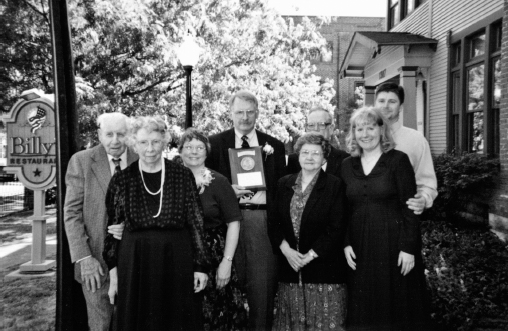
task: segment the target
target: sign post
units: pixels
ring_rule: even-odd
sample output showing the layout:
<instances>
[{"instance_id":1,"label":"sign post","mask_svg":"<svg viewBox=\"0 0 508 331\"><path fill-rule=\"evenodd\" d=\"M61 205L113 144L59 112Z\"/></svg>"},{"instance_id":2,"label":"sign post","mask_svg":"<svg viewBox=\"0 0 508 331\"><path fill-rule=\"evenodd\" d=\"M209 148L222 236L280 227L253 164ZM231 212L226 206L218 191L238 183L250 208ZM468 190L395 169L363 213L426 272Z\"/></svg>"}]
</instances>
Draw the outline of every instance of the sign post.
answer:
<instances>
[{"instance_id":1,"label":"sign post","mask_svg":"<svg viewBox=\"0 0 508 331\"><path fill-rule=\"evenodd\" d=\"M22 93L21 98L2 119L7 127L7 167L3 168L7 172L15 174L26 187L34 191L34 213L32 217L32 250L31 261L20 265L21 273L44 272L56 266L55 260L46 260L46 232L45 197L44 190L55 184L56 170L56 149L54 99L52 95L47 95L35 88Z\"/></svg>"}]
</instances>

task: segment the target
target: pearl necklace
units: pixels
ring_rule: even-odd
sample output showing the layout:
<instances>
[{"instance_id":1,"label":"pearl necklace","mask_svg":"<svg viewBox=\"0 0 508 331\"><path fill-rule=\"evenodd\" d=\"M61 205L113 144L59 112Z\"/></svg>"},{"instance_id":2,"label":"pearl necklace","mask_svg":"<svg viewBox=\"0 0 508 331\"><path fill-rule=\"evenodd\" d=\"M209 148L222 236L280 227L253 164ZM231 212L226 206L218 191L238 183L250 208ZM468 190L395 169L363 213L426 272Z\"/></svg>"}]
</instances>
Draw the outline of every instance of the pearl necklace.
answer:
<instances>
[{"instance_id":1,"label":"pearl necklace","mask_svg":"<svg viewBox=\"0 0 508 331\"><path fill-rule=\"evenodd\" d=\"M160 193L160 200L158 212L153 218L155 218L159 216L161 212L162 207L163 195L163 187L165 180L165 164L164 160L161 159L162 163L161 172L161 186L158 191L155 192L151 192L146 185L146 184L144 180L143 173L141 166L141 162L139 162L138 161L139 169L144 187L147 192L152 195L156 195Z\"/></svg>"}]
</instances>

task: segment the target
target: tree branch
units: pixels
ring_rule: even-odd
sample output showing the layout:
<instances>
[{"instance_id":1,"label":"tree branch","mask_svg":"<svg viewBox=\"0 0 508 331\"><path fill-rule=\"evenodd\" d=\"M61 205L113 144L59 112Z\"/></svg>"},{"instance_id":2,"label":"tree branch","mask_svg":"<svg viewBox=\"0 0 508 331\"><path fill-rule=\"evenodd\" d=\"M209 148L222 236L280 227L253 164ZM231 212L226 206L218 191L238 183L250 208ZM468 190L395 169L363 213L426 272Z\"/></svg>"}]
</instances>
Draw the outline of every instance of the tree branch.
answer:
<instances>
[{"instance_id":1,"label":"tree branch","mask_svg":"<svg viewBox=\"0 0 508 331\"><path fill-rule=\"evenodd\" d=\"M22 0L26 5L30 7L33 11L42 16L44 19L48 24L49 27L50 25L50 23L48 18L47 17L46 13L39 11L36 7L26 0ZM42 0L41 0L41 4L42 2Z\"/></svg>"},{"instance_id":2,"label":"tree branch","mask_svg":"<svg viewBox=\"0 0 508 331\"><path fill-rule=\"evenodd\" d=\"M123 96L131 96L143 93L153 88L158 85L167 81L167 79L161 78L159 80L139 90L129 91L125 91L120 94ZM182 75L178 75L180 76L176 78L178 79ZM174 82L176 79L172 81Z\"/></svg>"}]
</instances>

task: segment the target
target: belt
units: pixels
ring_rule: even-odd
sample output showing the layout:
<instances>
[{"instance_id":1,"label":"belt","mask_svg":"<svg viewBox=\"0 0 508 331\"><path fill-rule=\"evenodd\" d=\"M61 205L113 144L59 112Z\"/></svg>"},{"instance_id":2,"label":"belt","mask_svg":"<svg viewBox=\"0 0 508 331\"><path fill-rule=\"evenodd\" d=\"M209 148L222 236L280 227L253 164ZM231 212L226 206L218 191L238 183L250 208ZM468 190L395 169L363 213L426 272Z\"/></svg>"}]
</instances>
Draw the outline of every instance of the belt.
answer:
<instances>
[{"instance_id":1,"label":"belt","mask_svg":"<svg viewBox=\"0 0 508 331\"><path fill-rule=\"evenodd\" d=\"M239 204L240 208L240 209L245 210L266 210L266 204Z\"/></svg>"}]
</instances>

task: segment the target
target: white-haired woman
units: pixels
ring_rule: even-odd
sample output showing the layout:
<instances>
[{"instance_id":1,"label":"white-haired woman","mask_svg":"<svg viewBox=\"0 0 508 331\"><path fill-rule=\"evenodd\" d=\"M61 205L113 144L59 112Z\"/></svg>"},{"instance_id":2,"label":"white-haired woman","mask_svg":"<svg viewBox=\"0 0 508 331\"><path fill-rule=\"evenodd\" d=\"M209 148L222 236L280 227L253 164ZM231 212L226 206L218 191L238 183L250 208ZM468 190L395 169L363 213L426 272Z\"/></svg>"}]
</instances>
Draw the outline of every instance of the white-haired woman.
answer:
<instances>
[{"instance_id":1,"label":"white-haired woman","mask_svg":"<svg viewBox=\"0 0 508 331\"><path fill-rule=\"evenodd\" d=\"M346 315L346 281L347 264L340 251L346 231L346 210L344 183L338 178L323 171L322 167L328 157L331 147L329 143L320 133L307 133L298 139L295 148L299 156L301 171L281 178L278 183L276 201L268 216L269 224L269 234L274 252L279 255L278 264L278 301L272 331L296 330L331 330L344 331Z\"/></svg>"},{"instance_id":2,"label":"white-haired woman","mask_svg":"<svg viewBox=\"0 0 508 331\"><path fill-rule=\"evenodd\" d=\"M428 330L428 312L425 297L425 281L421 251L421 237L419 225L419 217L407 208L406 201L416 193L416 183L413 169L408 157L405 153L395 150L388 123L377 108L365 107L354 112L350 121L350 131L346 141L351 156L344 161L342 167L342 175L347 187L346 191L350 216L344 251L350 270L348 285L348 330Z\"/></svg>"},{"instance_id":3,"label":"white-haired woman","mask_svg":"<svg viewBox=\"0 0 508 331\"><path fill-rule=\"evenodd\" d=\"M203 328L201 316L201 297L193 294L200 291L206 286L208 269L210 264L209 252L203 240L203 212L192 172L186 167L164 159L161 154L170 137L164 121L157 117L138 117L131 122L129 130L129 143L139 156L139 160L115 175L110 182L106 198L108 225L124 223L125 229L121 242L114 238L112 234L107 234L103 256L110 271L111 280L109 293L112 303L117 293L117 330L198 330Z\"/></svg>"}]
</instances>

